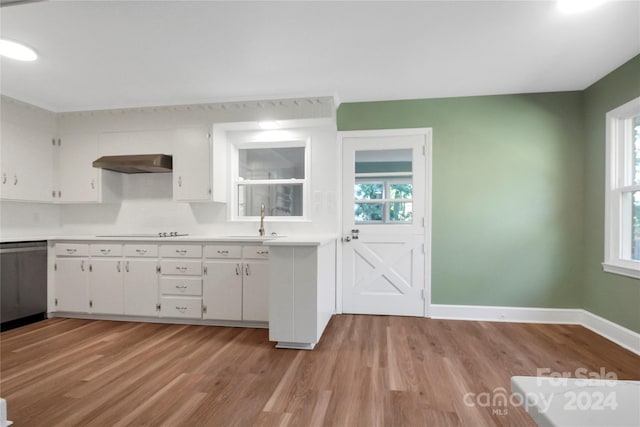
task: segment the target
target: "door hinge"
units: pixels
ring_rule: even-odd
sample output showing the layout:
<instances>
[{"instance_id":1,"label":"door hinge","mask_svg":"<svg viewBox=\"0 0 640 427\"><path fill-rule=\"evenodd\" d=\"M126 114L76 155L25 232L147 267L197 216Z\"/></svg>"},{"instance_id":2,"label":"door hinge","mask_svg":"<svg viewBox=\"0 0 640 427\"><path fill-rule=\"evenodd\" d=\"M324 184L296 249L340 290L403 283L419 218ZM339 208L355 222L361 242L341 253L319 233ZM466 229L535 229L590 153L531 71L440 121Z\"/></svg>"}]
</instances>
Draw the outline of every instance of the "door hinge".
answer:
<instances>
[{"instance_id":1,"label":"door hinge","mask_svg":"<svg viewBox=\"0 0 640 427\"><path fill-rule=\"evenodd\" d=\"M423 243L422 242L421 247L422 252L423 254L427 253L425 251L425 244Z\"/></svg>"},{"instance_id":2,"label":"door hinge","mask_svg":"<svg viewBox=\"0 0 640 427\"><path fill-rule=\"evenodd\" d=\"M426 300L425 291L425 289L421 289L420 296L422 300Z\"/></svg>"},{"instance_id":3,"label":"door hinge","mask_svg":"<svg viewBox=\"0 0 640 427\"><path fill-rule=\"evenodd\" d=\"M202 313L205 314L207 313L207 307L206 305L202 307Z\"/></svg>"},{"instance_id":4,"label":"door hinge","mask_svg":"<svg viewBox=\"0 0 640 427\"><path fill-rule=\"evenodd\" d=\"M422 152L423 156L426 156L426 146L423 145L422 148Z\"/></svg>"},{"instance_id":5,"label":"door hinge","mask_svg":"<svg viewBox=\"0 0 640 427\"><path fill-rule=\"evenodd\" d=\"M208 190L208 194L211 195L212 194L212 190L210 187Z\"/></svg>"},{"instance_id":6,"label":"door hinge","mask_svg":"<svg viewBox=\"0 0 640 427\"><path fill-rule=\"evenodd\" d=\"M161 304L156 304L156 311L160 311L161 309Z\"/></svg>"},{"instance_id":7,"label":"door hinge","mask_svg":"<svg viewBox=\"0 0 640 427\"><path fill-rule=\"evenodd\" d=\"M422 226L424 229L425 225L425 219L426 218L422 217Z\"/></svg>"},{"instance_id":8,"label":"door hinge","mask_svg":"<svg viewBox=\"0 0 640 427\"><path fill-rule=\"evenodd\" d=\"M92 308L93 307L93 303L91 299L89 302L89 307Z\"/></svg>"},{"instance_id":9,"label":"door hinge","mask_svg":"<svg viewBox=\"0 0 640 427\"><path fill-rule=\"evenodd\" d=\"M55 306L58 306L58 300L56 297L54 301Z\"/></svg>"}]
</instances>

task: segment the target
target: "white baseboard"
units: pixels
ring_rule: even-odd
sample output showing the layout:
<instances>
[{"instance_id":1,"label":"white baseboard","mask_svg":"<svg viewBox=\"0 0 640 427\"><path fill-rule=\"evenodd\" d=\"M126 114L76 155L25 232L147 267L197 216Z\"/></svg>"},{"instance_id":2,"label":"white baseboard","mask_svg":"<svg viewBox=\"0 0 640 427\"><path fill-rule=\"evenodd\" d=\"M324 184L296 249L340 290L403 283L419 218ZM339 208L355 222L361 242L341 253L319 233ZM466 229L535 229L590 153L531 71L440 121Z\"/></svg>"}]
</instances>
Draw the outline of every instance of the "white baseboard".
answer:
<instances>
[{"instance_id":1,"label":"white baseboard","mask_svg":"<svg viewBox=\"0 0 640 427\"><path fill-rule=\"evenodd\" d=\"M594 314L582 309L566 309L542 308L486 306L454 305L431 304L428 317L439 319L488 321L562 324L575 324L583 326L636 354L640 355L640 334Z\"/></svg>"}]
</instances>

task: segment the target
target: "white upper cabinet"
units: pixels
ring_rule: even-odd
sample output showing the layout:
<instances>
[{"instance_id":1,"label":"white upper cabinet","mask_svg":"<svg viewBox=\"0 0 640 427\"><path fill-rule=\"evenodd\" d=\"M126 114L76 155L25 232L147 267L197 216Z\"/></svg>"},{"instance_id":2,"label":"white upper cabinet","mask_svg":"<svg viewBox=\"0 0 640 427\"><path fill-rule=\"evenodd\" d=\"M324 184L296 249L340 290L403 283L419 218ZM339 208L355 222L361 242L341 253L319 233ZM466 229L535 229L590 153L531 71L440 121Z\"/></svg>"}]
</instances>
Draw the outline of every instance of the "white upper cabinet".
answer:
<instances>
[{"instance_id":1,"label":"white upper cabinet","mask_svg":"<svg viewBox=\"0 0 640 427\"><path fill-rule=\"evenodd\" d=\"M8 200L43 202L48 202L52 201L53 161L53 139L56 131L54 119L47 114L36 110L9 104L6 113L4 101L0 137L1 141L0 180L0 198Z\"/></svg>"},{"instance_id":2,"label":"white upper cabinet","mask_svg":"<svg viewBox=\"0 0 640 427\"><path fill-rule=\"evenodd\" d=\"M193 202L213 200L212 173L212 160L211 131L206 128L194 128L190 129L177 129L174 134L173 149L173 198L177 201Z\"/></svg>"},{"instance_id":3,"label":"white upper cabinet","mask_svg":"<svg viewBox=\"0 0 640 427\"><path fill-rule=\"evenodd\" d=\"M59 203L81 203L117 201L120 197L122 184L120 175L114 172L104 171L93 167L92 162L98 158L98 151L99 133L70 133L60 136L57 147L57 185L55 189L55 201Z\"/></svg>"}]
</instances>

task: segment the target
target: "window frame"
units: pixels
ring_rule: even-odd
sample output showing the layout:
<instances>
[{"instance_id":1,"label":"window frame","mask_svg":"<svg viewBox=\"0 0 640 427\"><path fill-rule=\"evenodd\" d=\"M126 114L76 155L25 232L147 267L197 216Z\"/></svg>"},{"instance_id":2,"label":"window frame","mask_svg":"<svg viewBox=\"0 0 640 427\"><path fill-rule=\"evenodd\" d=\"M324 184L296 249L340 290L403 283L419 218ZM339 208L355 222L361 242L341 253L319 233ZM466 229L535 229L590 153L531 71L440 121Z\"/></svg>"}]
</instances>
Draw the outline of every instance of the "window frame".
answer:
<instances>
[{"instance_id":1,"label":"window frame","mask_svg":"<svg viewBox=\"0 0 640 427\"><path fill-rule=\"evenodd\" d=\"M385 197L378 199L356 199L354 194L353 202L354 206L358 204L383 204L383 209L382 213L383 217L380 221L353 221L357 225L413 225L413 220L404 222L390 220L390 203L413 203L413 197L410 199L396 199L390 198L390 191L391 185L398 184L411 184L413 187L413 176L411 171L406 173L374 173L360 174L356 173L354 185L363 184L381 184L383 188L383 193Z\"/></svg>"},{"instance_id":2,"label":"window frame","mask_svg":"<svg viewBox=\"0 0 640 427\"><path fill-rule=\"evenodd\" d=\"M632 165L634 137L633 132L633 119L640 114L640 96L606 113L606 176L605 199L605 236L604 261L602 265L603 271L640 279L640 261L632 260L630 254L631 247L630 243L632 222L630 205L625 202L625 194L640 190L640 185L633 184L632 177Z\"/></svg>"},{"instance_id":3,"label":"window frame","mask_svg":"<svg viewBox=\"0 0 640 427\"><path fill-rule=\"evenodd\" d=\"M230 142L230 199L228 210L229 221L246 222L252 222L259 221L260 216L240 216L238 212L238 194L240 185L256 185L301 184L303 197L302 202L302 216L276 216L264 215L271 222L298 222L309 221L310 192L311 162L310 156L311 152L311 137L299 137L286 135L282 137L236 141ZM249 179L239 180L239 151L245 149L295 148L300 147L304 148L304 178L300 179L255 180Z\"/></svg>"}]
</instances>

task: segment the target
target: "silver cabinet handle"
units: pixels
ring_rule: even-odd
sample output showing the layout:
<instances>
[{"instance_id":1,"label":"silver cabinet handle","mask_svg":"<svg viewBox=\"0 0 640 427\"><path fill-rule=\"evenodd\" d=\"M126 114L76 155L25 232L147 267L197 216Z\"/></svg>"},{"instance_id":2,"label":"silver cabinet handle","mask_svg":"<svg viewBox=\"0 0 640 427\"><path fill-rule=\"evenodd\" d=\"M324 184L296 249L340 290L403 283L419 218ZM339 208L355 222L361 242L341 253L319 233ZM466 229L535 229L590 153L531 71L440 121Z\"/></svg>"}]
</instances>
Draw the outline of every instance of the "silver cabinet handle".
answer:
<instances>
[{"instance_id":1,"label":"silver cabinet handle","mask_svg":"<svg viewBox=\"0 0 640 427\"><path fill-rule=\"evenodd\" d=\"M3 173L2 180L2 184L6 184L7 182L7 177L6 173Z\"/></svg>"},{"instance_id":2,"label":"silver cabinet handle","mask_svg":"<svg viewBox=\"0 0 640 427\"><path fill-rule=\"evenodd\" d=\"M18 184L18 179L17 174L14 174L14 180L13 184L14 186Z\"/></svg>"},{"instance_id":3,"label":"silver cabinet handle","mask_svg":"<svg viewBox=\"0 0 640 427\"><path fill-rule=\"evenodd\" d=\"M90 184L91 188L91 189L95 189L95 179L92 179Z\"/></svg>"},{"instance_id":4,"label":"silver cabinet handle","mask_svg":"<svg viewBox=\"0 0 640 427\"><path fill-rule=\"evenodd\" d=\"M147 253L147 249L136 249L136 253L143 255Z\"/></svg>"},{"instance_id":5,"label":"silver cabinet handle","mask_svg":"<svg viewBox=\"0 0 640 427\"><path fill-rule=\"evenodd\" d=\"M101 249L100 252L105 255L110 253L111 251L111 249Z\"/></svg>"},{"instance_id":6,"label":"silver cabinet handle","mask_svg":"<svg viewBox=\"0 0 640 427\"><path fill-rule=\"evenodd\" d=\"M127 272L131 271L129 269L129 261L126 261L125 266L125 271Z\"/></svg>"},{"instance_id":7,"label":"silver cabinet handle","mask_svg":"<svg viewBox=\"0 0 640 427\"><path fill-rule=\"evenodd\" d=\"M269 251L264 250L262 251L256 251L256 254L261 255L268 255L269 253Z\"/></svg>"},{"instance_id":8,"label":"silver cabinet handle","mask_svg":"<svg viewBox=\"0 0 640 427\"><path fill-rule=\"evenodd\" d=\"M75 254L77 251L77 249L71 248L67 248L66 251L69 254Z\"/></svg>"},{"instance_id":9,"label":"silver cabinet handle","mask_svg":"<svg viewBox=\"0 0 640 427\"><path fill-rule=\"evenodd\" d=\"M208 275L208 266L204 266L203 269L203 273L204 275Z\"/></svg>"},{"instance_id":10,"label":"silver cabinet handle","mask_svg":"<svg viewBox=\"0 0 640 427\"><path fill-rule=\"evenodd\" d=\"M117 263L117 272L121 272L121 263L119 260Z\"/></svg>"},{"instance_id":11,"label":"silver cabinet handle","mask_svg":"<svg viewBox=\"0 0 640 427\"><path fill-rule=\"evenodd\" d=\"M248 276L250 275L250 271L249 264L245 264L245 275Z\"/></svg>"},{"instance_id":12,"label":"silver cabinet handle","mask_svg":"<svg viewBox=\"0 0 640 427\"><path fill-rule=\"evenodd\" d=\"M179 272L183 273L187 271L187 267L183 266L176 266L176 270L181 271Z\"/></svg>"},{"instance_id":13,"label":"silver cabinet handle","mask_svg":"<svg viewBox=\"0 0 640 427\"><path fill-rule=\"evenodd\" d=\"M83 271L84 273L85 269L84 265L85 261L83 259L81 262L81 267L80 265L81 271Z\"/></svg>"},{"instance_id":14,"label":"silver cabinet handle","mask_svg":"<svg viewBox=\"0 0 640 427\"><path fill-rule=\"evenodd\" d=\"M217 253L220 254L225 255L229 254L229 251L227 250L218 250Z\"/></svg>"},{"instance_id":15,"label":"silver cabinet handle","mask_svg":"<svg viewBox=\"0 0 640 427\"><path fill-rule=\"evenodd\" d=\"M175 285L176 289L187 289L187 285L176 285L176 287Z\"/></svg>"},{"instance_id":16,"label":"silver cabinet handle","mask_svg":"<svg viewBox=\"0 0 640 427\"><path fill-rule=\"evenodd\" d=\"M176 249L176 253L177 253L182 256L184 256L188 251L184 249Z\"/></svg>"},{"instance_id":17,"label":"silver cabinet handle","mask_svg":"<svg viewBox=\"0 0 640 427\"><path fill-rule=\"evenodd\" d=\"M178 187L182 187L182 178L180 175L178 178Z\"/></svg>"},{"instance_id":18,"label":"silver cabinet handle","mask_svg":"<svg viewBox=\"0 0 640 427\"><path fill-rule=\"evenodd\" d=\"M241 275L240 274L240 270L239 272L240 266L239 264L236 264L236 268L235 271L237 276Z\"/></svg>"},{"instance_id":19,"label":"silver cabinet handle","mask_svg":"<svg viewBox=\"0 0 640 427\"><path fill-rule=\"evenodd\" d=\"M181 311L179 312L184 313L187 309L187 307L185 306L176 306L176 310Z\"/></svg>"}]
</instances>

